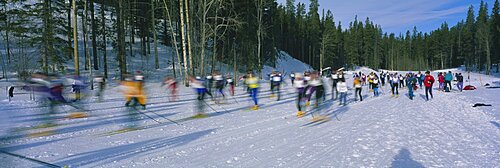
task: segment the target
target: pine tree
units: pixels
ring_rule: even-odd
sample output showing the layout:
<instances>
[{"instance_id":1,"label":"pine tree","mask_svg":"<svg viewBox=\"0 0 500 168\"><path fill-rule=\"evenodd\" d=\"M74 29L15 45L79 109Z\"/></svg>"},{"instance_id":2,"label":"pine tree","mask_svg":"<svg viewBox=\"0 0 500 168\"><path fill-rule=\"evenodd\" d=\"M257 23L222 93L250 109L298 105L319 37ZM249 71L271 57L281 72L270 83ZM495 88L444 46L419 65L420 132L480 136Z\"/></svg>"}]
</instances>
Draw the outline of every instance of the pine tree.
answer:
<instances>
[{"instance_id":1,"label":"pine tree","mask_svg":"<svg viewBox=\"0 0 500 168\"><path fill-rule=\"evenodd\" d=\"M496 64L496 70L497 74L499 72L500 62L500 13L499 0L495 0L491 16L490 27L491 25L491 41L492 39L491 46L491 57L492 63Z\"/></svg>"}]
</instances>

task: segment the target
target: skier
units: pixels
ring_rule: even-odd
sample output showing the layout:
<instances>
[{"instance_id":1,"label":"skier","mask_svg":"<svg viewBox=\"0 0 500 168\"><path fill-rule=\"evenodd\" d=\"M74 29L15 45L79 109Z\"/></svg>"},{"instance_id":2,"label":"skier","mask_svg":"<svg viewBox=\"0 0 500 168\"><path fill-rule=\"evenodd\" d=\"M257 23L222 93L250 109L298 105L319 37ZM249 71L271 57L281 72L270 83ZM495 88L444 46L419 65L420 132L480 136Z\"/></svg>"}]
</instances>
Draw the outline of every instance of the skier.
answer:
<instances>
[{"instance_id":1,"label":"skier","mask_svg":"<svg viewBox=\"0 0 500 168\"><path fill-rule=\"evenodd\" d=\"M337 85L337 89L339 93L340 91L340 96L339 105L342 105L343 103L344 107L347 103L347 92L348 90L347 85L345 79L346 78L341 78L338 83Z\"/></svg>"},{"instance_id":2,"label":"skier","mask_svg":"<svg viewBox=\"0 0 500 168\"><path fill-rule=\"evenodd\" d=\"M331 76L332 82L332 100L336 100L338 97L338 92L336 88L337 86L338 79L338 75L337 71L334 71Z\"/></svg>"},{"instance_id":3,"label":"skier","mask_svg":"<svg viewBox=\"0 0 500 168\"><path fill-rule=\"evenodd\" d=\"M385 78L386 76L383 70L382 73L380 75L380 81L383 87L384 85L385 87Z\"/></svg>"},{"instance_id":4,"label":"skier","mask_svg":"<svg viewBox=\"0 0 500 168\"><path fill-rule=\"evenodd\" d=\"M406 83L404 81L405 79L402 75L401 73L399 76L399 82L400 86L398 87L402 88L406 86L403 85Z\"/></svg>"},{"instance_id":5,"label":"skier","mask_svg":"<svg viewBox=\"0 0 500 168\"><path fill-rule=\"evenodd\" d=\"M222 95L222 98L225 99L224 89L225 83L225 81L222 75L217 71L215 71L214 74L213 79L215 80L216 96L217 98L218 96L216 95ZM216 103L221 103L220 100L216 100Z\"/></svg>"},{"instance_id":6,"label":"skier","mask_svg":"<svg viewBox=\"0 0 500 168\"><path fill-rule=\"evenodd\" d=\"M357 98L359 94L360 100L361 102L363 99L361 94L362 88L361 81L359 75L356 75L353 82L353 86L355 89L355 101L357 101Z\"/></svg>"},{"instance_id":7,"label":"skier","mask_svg":"<svg viewBox=\"0 0 500 168\"><path fill-rule=\"evenodd\" d=\"M229 91L231 96L234 96L235 90L234 91L235 84L231 76L228 76L226 79L226 83L227 81L226 85L229 84Z\"/></svg>"},{"instance_id":8,"label":"skier","mask_svg":"<svg viewBox=\"0 0 500 168\"><path fill-rule=\"evenodd\" d=\"M373 81L375 77L374 72L371 72L368 77L369 87L370 91L373 91Z\"/></svg>"},{"instance_id":9,"label":"skier","mask_svg":"<svg viewBox=\"0 0 500 168\"><path fill-rule=\"evenodd\" d=\"M297 98L296 105L298 110L297 115L297 117L301 117L306 113L304 113L302 105L305 99L305 92L306 84L302 77L302 74L298 73L294 75L295 77L293 84L293 86L297 91Z\"/></svg>"},{"instance_id":10,"label":"skier","mask_svg":"<svg viewBox=\"0 0 500 168\"><path fill-rule=\"evenodd\" d=\"M366 85L366 75L363 73L361 77L363 87L364 86Z\"/></svg>"},{"instance_id":11,"label":"skier","mask_svg":"<svg viewBox=\"0 0 500 168\"><path fill-rule=\"evenodd\" d=\"M417 79L419 84L420 88L422 88L424 77L425 79L425 76L421 74L420 70L416 76Z\"/></svg>"},{"instance_id":12,"label":"skier","mask_svg":"<svg viewBox=\"0 0 500 168\"><path fill-rule=\"evenodd\" d=\"M84 86L82 79L75 75L75 76L72 77L72 81L71 88L72 86L72 91L75 95L75 99L72 101L75 102L81 100L81 89L85 87Z\"/></svg>"},{"instance_id":13,"label":"skier","mask_svg":"<svg viewBox=\"0 0 500 168\"><path fill-rule=\"evenodd\" d=\"M206 93L208 93L203 80L198 76L195 78L191 76L189 78L190 82L189 83L192 88L194 88L194 89L197 94L197 111L193 118L202 118L206 117L206 115L204 111L205 105L204 98Z\"/></svg>"},{"instance_id":14,"label":"skier","mask_svg":"<svg viewBox=\"0 0 500 168\"><path fill-rule=\"evenodd\" d=\"M103 96L106 84L105 85L106 80L105 80L104 76L100 75L97 75L94 80L97 84L98 86L96 95L98 98L98 102L102 102L103 100Z\"/></svg>"},{"instance_id":15,"label":"skier","mask_svg":"<svg viewBox=\"0 0 500 168\"><path fill-rule=\"evenodd\" d=\"M425 74L424 82L426 95L426 99L428 102L429 98L428 96L430 93L431 97L432 98L433 98L432 89L433 84L435 81L434 77L431 75L429 71L426 71L426 76Z\"/></svg>"},{"instance_id":16,"label":"skier","mask_svg":"<svg viewBox=\"0 0 500 168\"><path fill-rule=\"evenodd\" d=\"M277 101L281 100L280 99L280 86L282 81L282 77L280 73L276 72L274 72L274 74L271 80L272 90L271 90L272 92L271 97L273 97L273 95L277 94Z\"/></svg>"},{"instance_id":17,"label":"skier","mask_svg":"<svg viewBox=\"0 0 500 168\"><path fill-rule=\"evenodd\" d=\"M408 92L410 100L413 100L414 94L414 89L417 82L417 80L412 73L408 73L410 74L407 74L406 83L407 81Z\"/></svg>"},{"instance_id":18,"label":"skier","mask_svg":"<svg viewBox=\"0 0 500 168\"><path fill-rule=\"evenodd\" d=\"M312 78L309 84L311 89L310 89L311 91L308 97L308 101L310 101L310 99L313 93L315 93L316 101L315 107L319 107L319 105L323 99L324 91L323 82L321 78L321 76L319 76L319 72L313 72L311 75Z\"/></svg>"},{"instance_id":19,"label":"skier","mask_svg":"<svg viewBox=\"0 0 500 168\"><path fill-rule=\"evenodd\" d=\"M452 89L451 81L453 80L453 75L450 70L449 72L445 74L444 78L445 82L445 92L450 92Z\"/></svg>"},{"instance_id":20,"label":"skier","mask_svg":"<svg viewBox=\"0 0 500 168\"><path fill-rule=\"evenodd\" d=\"M177 97L177 81L172 77L168 76L168 78L167 76L162 84L162 86L166 86L166 89L170 91L169 101L176 101Z\"/></svg>"},{"instance_id":21,"label":"skier","mask_svg":"<svg viewBox=\"0 0 500 168\"><path fill-rule=\"evenodd\" d=\"M293 71L290 75L290 79L293 86L295 79L295 75Z\"/></svg>"},{"instance_id":22,"label":"skier","mask_svg":"<svg viewBox=\"0 0 500 168\"><path fill-rule=\"evenodd\" d=\"M134 108L137 104L141 105L144 110L146 107L146 96L145 96L143 84L144 78L140 72L141 71L137 71L136 76L135 74L134 78L130 77L125 77L125 81L122 81L122 86L124 86L124 92L126 100L125 106Z\"/></svg>"},{"instance_id":23,"label":"skier","mask_svg":"<svg viewBox=\"0 0 500 168\"><path fill-rule=\"evenodd\" d=\"M253 110L258 110L259 106L258 105L258 97L257 97L259 85L258 82L258 78L254 76L254 74L250 72L248 75L248 76L245 83L247 84L249 89L250 89L250 95L253 101L254 105L252 109Z\"/></svg>"},{"instance_id":24,"label":"skier","mask_svg":"<svg viewBox=\"0 0 500 168\"><path fill-rule=\"evenodd\" d=\"M379 96L379 81L378 77L375 76L373 79L372 83L373 93L374 91L374 96L377 97Z\"/></svg>"},{"instance_id":25,"label":"skier","mask_svg":"<svg viewBox=\"0 0 500 168\"><path fill-rule=\"evenodd\" d=\"M457 80L457 87L460 92L464 91L463 90L463 84L464 78L460 72L457 76L456 74Z\"/></svg>"},{"instance_id":26,"label":"skier","mask_svg":"<svg viewBox=\"0 0 500 168\"><path fill-rule=\"evenodd\" d=\"M207 94L209 94L210 95L212 100L214 100L214 98L212 94L213 81L213 77L212 74L207 74L207 76L205 78L205 83L204 81L205 87L207 90Z\"/></svg>"},{"instance_id":27,"label":"skier","mask_svg":"<svg viewBox=\"0 0 500 168\"><path fill-rule=\"evenodd\" d=\"M441 73L438 73L438 80L439 84L438 89L440 91L444 91L444 82L445 82L443 73L439 72Z\"/></svg>"},{"instance_id":28,"label":"skier","mask_svg":"<svg viewBox=\"0 0 500 168\"><path fill-rule=\"evenodd\" d=\"M399 81L400 81L398 77L398 74L396 73L394 74L392 74L391 77L391 85L392 97L394 97L396 95L397 98L399 95L399 90L398 92L399 86Z\"/></svg>"}]
</instances>

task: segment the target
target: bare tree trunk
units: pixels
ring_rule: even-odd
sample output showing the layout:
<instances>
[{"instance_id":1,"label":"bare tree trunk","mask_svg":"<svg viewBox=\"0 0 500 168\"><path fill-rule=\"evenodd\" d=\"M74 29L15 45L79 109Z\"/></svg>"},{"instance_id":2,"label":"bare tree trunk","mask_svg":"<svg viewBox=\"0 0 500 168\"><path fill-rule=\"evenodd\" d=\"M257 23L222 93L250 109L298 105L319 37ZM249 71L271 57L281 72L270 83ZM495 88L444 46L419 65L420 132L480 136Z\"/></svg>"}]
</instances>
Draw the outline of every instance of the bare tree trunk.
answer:
<instances>
[{"instance_id":1,"label":"bare tree trunk","mask_svg":"<svg viewBox=\"0 0 500 168\"><path fill-rule=\"evenodd\" d=\"M102 48L104 52L103 53L103 64L104 74L104 78L107 78L108 76L108 68L107 59L106 36L106 25L105 12L106 8L105 5L101 4L101 12L102 30Z\"/></svg>"},{"instance_id":2,"label":"bare tree trunk","mask_svg":"<svg viewBox=\"0 0 500 168\"><path fill-rule=\"evenodd\" d=\"M71 19L72 13L72 6L73 2L72 1L74 0L68 0L69 4L69 7L67 9L67 22L68 20L67 30L68 34L67 32L68 46L70 50L72 47L72 40L71 42L72 37L72 33L71 29L72 23ZM70 59L73 54L74 53L70 53Z\"/></svg>"},{"instance_id":3,"label":"bare tree trunk","mask_svg":"<svg viewBox=\"0 0 500 168\"><path fill-rule=\"evenodd\" d=\"M90 67L89 56L87 52L87 17L87 4L88 0L84 0L84 7L83 14L81 20L82 18L82 26L83 36L84 54L84 62L85 62L84 66L84 70L87 70L92 67Z\"/></svg>"},{"instance_id":4,"label":"bare tree trunk","mask_svg":"<svg viewBox=\"0 0 500 168\"><path fill-rule=\"evenodd\" d=\"M158 54L158 49L157 36L157 32L155 26L156 28L155 20L156 22L155 15L155 0L151 0L151 7L152 23L153 37L154 43L155 65L155 69L159 69L160 68Z\"/></svg>"},{"instance_id":5,"label":"bare tree trunk","mask_svg":"<svg viewBox=\"0 0 500 168\"><path fill-rule=\"evenodd\" d=\"M124 17L123 10L123 4L122 0L118 0L118 6L116 9L118 14L117 17L117 25L118 32L117 30L118 36L118 56L120 69L121 79L123 80L125 76L123 75L127 72L126 63L125 44L124 26L123 21Z\"/></svg>"},{"instance_id":6,"label":"bare tree trunk","mask_svg":"<svg viewBox=\"0 0 500 168\"><path fill-rule=\"evenodd\" d=\"M164 4L165 12L166 12L166 16L169 20L169 24L171 32L171 36L173 41L172 42L175 48L175 52L177 59L177 60L179 64L179 70L180 70L179 74L182 74L182 72L180 64L180 57L179 48L177 44L177 41L174 30L174 26L172 25L172 21L171 17L166 0L163 0ZM176 60L172 59L174 65ZM174 75L175 75L175 71L174 71ZM175 65L174 66L174 68L175 70Z\"/></svg>"},{"instance_id":7,"label":"bare tree trunk","mask_svg":"<svg viewBox=\"0 0 500 168\"><path fill-rule=\"evenodd\" d=\"M185 7L186 23L186 27L187 45L188 49L189 65L189 72L193 73L190 75L194 75L193 59L192 50L191 32L190 16L189 9L189 0L185 0Z\"/></svg>"},{"instance_id":8,"label":"bare tree trunk","mask_svg":"<svg viewBox=\"0 0 500 168\"><path fill-rule=\"evenodd\" d=\"M91 19L92 39L92 48L93 62L93 66L94 70L98 70L99 68L99 60L97 54L97 43L96 39L97 33L97 27L95 17L95 8L94 1L96 0L92 0L90 1Z\"/></svg>"},{"instance_id":9,"label":"bare tree trunk","mask_svg":"<svg viewBox=\"0 0 500 168\"><path fill-rule=\"evenodd\" d=\"M180 20L181 26L180 24L181 30L181 35L182 51L184 64L185 82L186 87L188 84L188 73L186 49L186 42L185 44L186 36L185 28L184 13L184 2L183 0L179 0L179 4L180 8L179 13L180 11Z\"/></svg>"},{"instance_id":10,"label":"bare tree trunk","mask_svg":"<svg viewBox=\"0 0 500 168\"><path fill-rule=\"evenodd\" d=\"M490 51L489 40L488 38L484 41L486 41L486 52L485 50L486 54L486 75L490 75L491 69L491 56Z\"/></svg>"},{"instance_id":11,"label":"bare tree trunk","mask_svg":"<svg viewBox=\"0 0 500 168\"><path fill-rule=\"evenodd\" d=\"M74 45L73 47L74 61L75 75L78 76L79 76L79 64L78 51L78 47L77 30L77 13L76 4L75 0L72 0L73 20L73 35Z\"/></svg>"},{"instance_id":12,"label":"bare tree trunk","mask_svg":"<svg viewBox=\"0 0 500 168\"><path fill-rule=\"evenodd\" d=\"M262 37L263 17L262 10L263 0L258 0L257 11L258 28L257 32L258 40L257 52L258 64L258 68L259 78L262 79L262 72L261 74L262 66L261 59Z\"/></svg>"},{"instance_id":13,"label":"bare tree trunk","mask_svg":"<svg viewBox=\"0 0 500 168\"><path fill-rule=\"evenodd\" d=\"M213 73L215 65L215 63L217 52L217 34L218 28L217 24L218 18L218 10L216 9L215 15L215 19L214 23L215 22L213 34L214 35L213 48L212 58L211 63L211 69L210 73Z\"/></svg>"}]
</instances>

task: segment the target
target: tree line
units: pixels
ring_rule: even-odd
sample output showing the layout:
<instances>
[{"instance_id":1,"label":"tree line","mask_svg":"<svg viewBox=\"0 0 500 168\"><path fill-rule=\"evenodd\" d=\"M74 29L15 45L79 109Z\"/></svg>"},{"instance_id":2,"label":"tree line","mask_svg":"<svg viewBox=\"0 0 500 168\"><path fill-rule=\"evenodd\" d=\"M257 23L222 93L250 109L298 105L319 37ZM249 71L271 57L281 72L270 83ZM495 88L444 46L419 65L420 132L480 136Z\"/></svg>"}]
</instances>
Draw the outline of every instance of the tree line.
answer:
<instances>
[{"instance_id":1,"label":"tree line","mask_svg":"<svg viewBox=\"0 0 500 168\"><path fill-rule=\"evenodd\" d=\"M451 27L445 22L436 30L429 32L421 32L416 28L400 34L386 33L368 18L361 20L356 19L345 25L334 20L332 11L320 11L318 0L311 0L308 7L293 0L286 0L285 4L279 4L274 0L74 0L0 0L0 33L4 51L0 52L4 77L7 70L5 65L22 74L40 70L46 73L64 72L68 71L64 64L73 60L75 69L73 73L78 74L80 70L95 71L102 72L106 78L110 70L122 74L133 71L126 59L140 55L142 61L153 57L155 69L173 67L173 76L203 75L215 71L231 71L235 73L250 70L260 71L264 65L274 66L278 57L278 51L282 50L317 69L328 67L338 68L343 67L368 66L375 69L416 70L449 68L465 65L467 69L489 72L500 61L500 25L498 0L493 5L492 12L488 12L488 5L482 1L477 16L472 5L469 9L467 18ZM171 48L172 53L160 55L158 50L163 47ZM160 57L173 57L162 63ZM232 69L223 69L220 63L224 63ZM118 62L111 68L108 61ZM135 45L141 46L136 50ZM142 67L149 66L143 63Z\"/></svg>"}]
</instances>

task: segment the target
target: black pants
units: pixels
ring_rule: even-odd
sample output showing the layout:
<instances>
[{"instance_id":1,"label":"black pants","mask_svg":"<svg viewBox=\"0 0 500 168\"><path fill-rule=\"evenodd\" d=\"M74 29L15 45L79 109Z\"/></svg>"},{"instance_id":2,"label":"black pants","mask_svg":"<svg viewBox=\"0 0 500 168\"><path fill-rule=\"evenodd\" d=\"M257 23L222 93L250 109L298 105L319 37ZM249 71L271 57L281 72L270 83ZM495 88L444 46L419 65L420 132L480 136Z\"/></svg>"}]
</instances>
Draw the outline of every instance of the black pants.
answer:
<instances>
[{"instance_id":1,"label":"black pants","mask_svg":"<svg viewBox=\"0 0 500 168\"><path fill-rule=\"evenodd\" d=\"M360 100L360 101L364 100L362 98L361 91L362 93L362 88L356 88L355 91L355 99L356 101L359 94Z\"/></svg>"},{"instance_id":2,"label":"black pants","mask_svg":"<svg viewBox=\"0 0 500 168\"><path fill-rule=\"evenodd\" d=\"M392 94L394 95L394 94L398 95L399 94L398 89L398 83L393 83L391 87Z\"/></svg>"},{"instance_id":3,"label":"black pants","mask_svg":"<svg viewBox=\"0 0 500 168\"><path fill-rule=\"evenodd\" d=\"M321 101L322 103L324 96L323 98L324 94L324 88L321 84L320 86L316 86L316 104L318 107Z\"/></svg>"},{"instance_id":4,"label":"black pants","mask_svg":"<svg viewBox=\"0 0 500 168\"><path fill-rule=\"evenodd\" d=\"M452 90L452 86L451 81L445 81L445 90L447 91L451 91Z\"/></svg>"},{"instance_id":5,"label":"black pants","mask_svg":"<svg viewBox=\"0 0 500 168\"><path fill-rule=\"evenodd\" d=\"M305 91L306 93L305 88L303 92L299 92L298 95L298 97L296 105L298 110L301 111L302 111L302 107L301 103L303 98L304 100L305 96L306 98Z\"/></svg>"},{"instance_id":6,"label":"black pants","mask_svg":"<svg viewBox=\"0 0 500 168\"><path fill-rule=\"evenodd\" d=\"M400 88L403 88L404 86L404 81L402 80L400 80L399 84Z\"/></svg>"},{"instance_id":7,"label":"black pants","mask_svg":"<svg viewBox=\"0 0 500 168\"><path fill-rule=\"evenodd\" d=\"M277 94L277 99L279 102L280 98L280 84L278 83L274 83L270 84L272 85L272 90L271 88L272 94L276 94L275 93Z\"/></svg>"},{"instance_id":8,"label":"black pants","mask_svg":"<svg viewBox=\"0 0 500 168\"><path fill-rule=\"evenodd\" d=\"M430 93L431 97L432 98L433 98L432 89L432 87L425 87L426 96L427 100L429 100L428 96Z\"/></svg>"}]
</instances>

